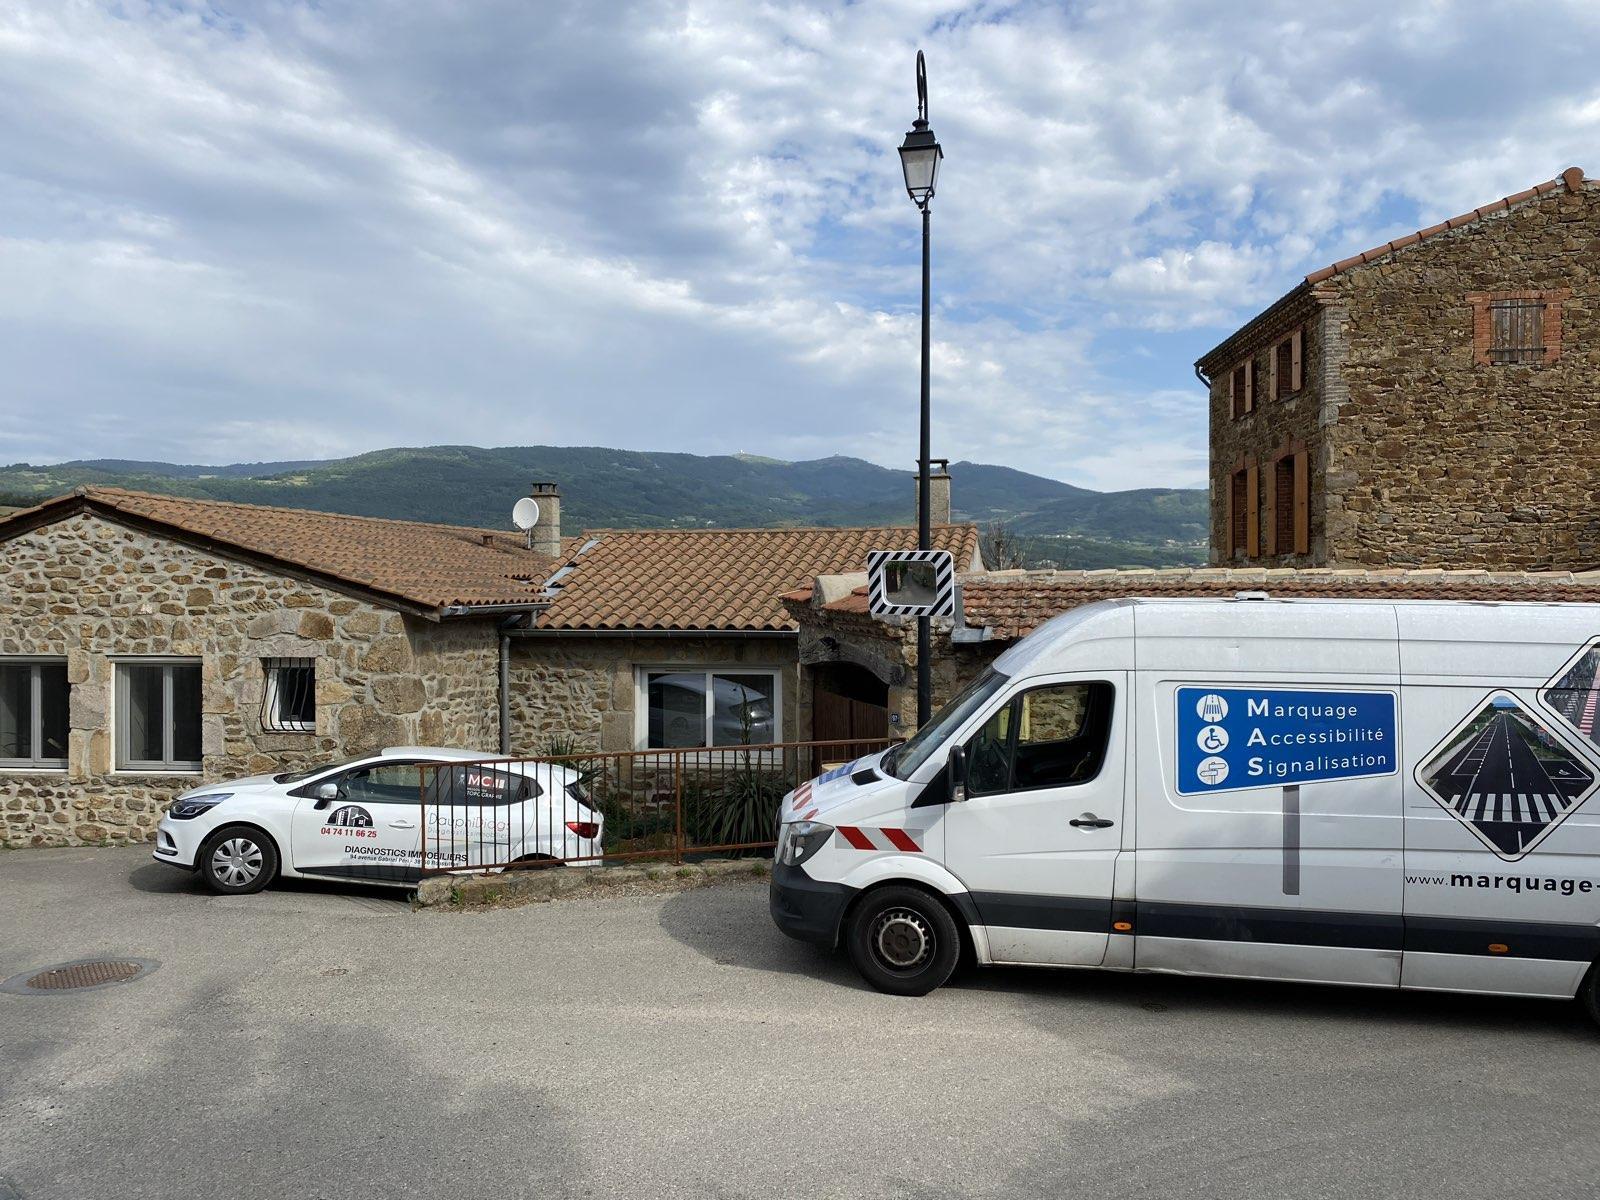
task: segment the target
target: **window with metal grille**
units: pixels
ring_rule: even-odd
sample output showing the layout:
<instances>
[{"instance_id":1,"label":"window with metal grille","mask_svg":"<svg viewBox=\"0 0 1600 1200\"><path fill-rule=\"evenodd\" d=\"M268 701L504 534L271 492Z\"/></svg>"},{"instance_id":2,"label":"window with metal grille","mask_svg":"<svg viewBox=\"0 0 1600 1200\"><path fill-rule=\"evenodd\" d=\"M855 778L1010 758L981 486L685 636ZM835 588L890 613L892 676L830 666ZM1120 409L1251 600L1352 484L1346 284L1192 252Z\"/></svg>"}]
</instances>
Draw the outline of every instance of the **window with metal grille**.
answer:
<instances>
[{"instance_id":1,"label":"window with metal grille","mask_svg":"<svg viewBox=\"0 0 1600 1200\"><path fill-rule=\"evenodd\" d=\"M1492 363L1538 362L1544 358L1544 320L1545 304L1542 300L1522 299L1492 301L1489 306L1491 321L1491 340L1488 353Z\"/></svg>"},{"instance_id":2,"label":"window with metal grille","mask_svg":"<svg viewBox=\"0 0 1600 1200\"><path fill-rule=\"evenodd\" d=\"M314 662L310 659L288 658L270 658L263 661L266 684L263 695L262 726L267 732L314 732L316 724Z\"/></svg>"}]
</instances>

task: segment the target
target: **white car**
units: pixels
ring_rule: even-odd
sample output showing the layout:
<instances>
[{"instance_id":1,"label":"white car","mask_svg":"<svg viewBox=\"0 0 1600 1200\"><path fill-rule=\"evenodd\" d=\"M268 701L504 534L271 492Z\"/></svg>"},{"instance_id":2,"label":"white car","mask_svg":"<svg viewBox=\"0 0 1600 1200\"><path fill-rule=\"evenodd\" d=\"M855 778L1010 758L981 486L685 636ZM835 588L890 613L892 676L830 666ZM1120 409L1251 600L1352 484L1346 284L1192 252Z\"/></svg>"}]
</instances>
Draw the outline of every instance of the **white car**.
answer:
<instances>
[{"instance_id":1,"label":"white car","mask_svg":"<svg viewBox=\"0 0 1600 1200\"><path fill-rule=\"evenodd\" d=\"M231 895L258 891L278 876L329 878L405 887L415 886L423 869L470 870L538 860L558 860L575 866L598 864L601 855L603 815L590 805L580 772L558 764L509 760L474 751L427 747L392 747L373 754L303 770L238 779L194 788L178 797L158 824L154 859L200 873L213 890Z\"/></svg>"}]
</instances>

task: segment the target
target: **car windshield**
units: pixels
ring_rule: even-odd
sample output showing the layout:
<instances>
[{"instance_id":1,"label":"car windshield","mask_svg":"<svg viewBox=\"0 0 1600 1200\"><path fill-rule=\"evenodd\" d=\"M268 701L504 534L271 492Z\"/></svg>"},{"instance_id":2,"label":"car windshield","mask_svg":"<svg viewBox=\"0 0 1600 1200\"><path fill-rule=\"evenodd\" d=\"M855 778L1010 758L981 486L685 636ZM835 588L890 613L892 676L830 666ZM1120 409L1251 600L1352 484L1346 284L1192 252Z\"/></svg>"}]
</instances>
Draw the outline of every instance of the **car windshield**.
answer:
<instances>
[{"instance_id":1,"label":"car windshield","mask_svg":"<svg viewBox=\"0 0 1600 1200\"><path fill-rule=\"evenodd\" d=\"M361 755L284 773L273 775L273 781L278 784L296 784L321 773L342 768L369 759L372 755Z\"/></svg>"},{"instance_id":2,"label":"car windshield","mask_svg":"<svg viewBox=\"0 0 1600 1200\"><path fill-rule=\"evenodd\" d=\"M976 678L950 701L931 721L906 742L888 751L881 764L883 770L898 779L909 779L947 738L952 731L963 723L1005 685L1009 677L990 668Z\"/></svg>"}]
</instances>

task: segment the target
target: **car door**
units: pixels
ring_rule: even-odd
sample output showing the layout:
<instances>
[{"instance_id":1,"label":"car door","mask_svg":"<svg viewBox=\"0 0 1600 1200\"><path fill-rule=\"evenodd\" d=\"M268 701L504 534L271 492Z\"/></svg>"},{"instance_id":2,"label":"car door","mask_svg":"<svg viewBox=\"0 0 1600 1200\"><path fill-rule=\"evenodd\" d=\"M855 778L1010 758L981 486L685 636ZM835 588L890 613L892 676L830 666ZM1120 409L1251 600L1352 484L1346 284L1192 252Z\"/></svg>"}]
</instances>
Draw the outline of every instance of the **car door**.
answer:
<instances>
[{"instance_id":1,"label":"car door","mask_svg":"<svg viewBox=\"0 0 1600 1200\"><path fill-rule=\"evenodd\" d=\"M491 764L460 763L425 766L422 771L426 801L421 815L429 867L496 866L508 863L521 852L517 850L535 831L541 811L527 802L542 794L542 787L533 779Z\"/></svg>"},{"instance_id":2,"label":"car door","mask_svg":"<svg viewBox=\"0 0 1600 1200\"><path fill-rule=\"evenodd\" d=\"M420 876L420 823L422 767L418 762L390 760L364 764L317 782L296 809L291 837L293 869L304 874L387 883L414 883ZM334 783L338 794L332 799L315 799L315 792L326 783Z\"/></svg>"},{"instance_id":3,"label":"car door","mask_svg":"<svg viewBox=\"0 0 1600 1200\"><path fill-rule=\"evenodd\" d=\"M966 743L967 785L965 802L950 804L946 817L946 864L970 891L995 961L1090 966L1103 962L1110 929L1114 871L1121 844L1125 770L1126 672L1101 672L1031 679L1008 698Z\"/></svg>"}]
</instances>

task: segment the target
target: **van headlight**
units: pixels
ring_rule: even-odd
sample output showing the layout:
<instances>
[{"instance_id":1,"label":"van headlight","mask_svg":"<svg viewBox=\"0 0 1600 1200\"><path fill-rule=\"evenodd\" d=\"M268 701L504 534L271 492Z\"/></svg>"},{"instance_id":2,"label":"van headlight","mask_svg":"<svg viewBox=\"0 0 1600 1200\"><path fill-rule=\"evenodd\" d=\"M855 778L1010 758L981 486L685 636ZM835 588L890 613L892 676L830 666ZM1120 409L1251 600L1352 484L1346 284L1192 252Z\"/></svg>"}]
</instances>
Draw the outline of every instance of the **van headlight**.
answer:
<instances>
[{"instance_id":1,"label":"van headlight","mask_svg":"<svg viewBox=\"0 0 1600 1200\"><path fill-rule=\"evenodd\" d=\"M780 865L799 866L817 853L827 842L833 832L833 827L822 823L809 821L799 821L785 824L781 827L776 859Z\"/></svg>"},{"instance_id":2,"label":"van headlight","mask_svg":"<svg viewBox=\"0 0 1600 1200\"><path fill-rule=\"evenodd\" d=\"M192 819L206 812L231 796L231 793L211 793L179 800L168 810L168 815L176 820L185 820Z\"/></svg>"}]
</instances>

